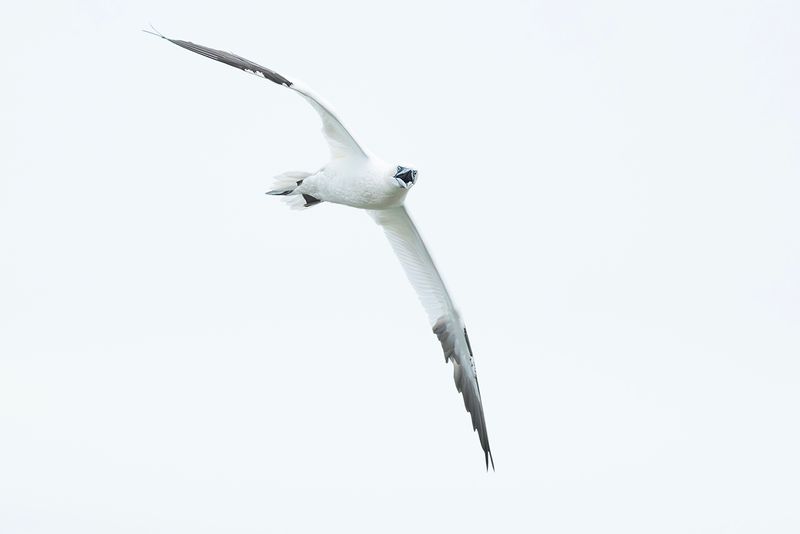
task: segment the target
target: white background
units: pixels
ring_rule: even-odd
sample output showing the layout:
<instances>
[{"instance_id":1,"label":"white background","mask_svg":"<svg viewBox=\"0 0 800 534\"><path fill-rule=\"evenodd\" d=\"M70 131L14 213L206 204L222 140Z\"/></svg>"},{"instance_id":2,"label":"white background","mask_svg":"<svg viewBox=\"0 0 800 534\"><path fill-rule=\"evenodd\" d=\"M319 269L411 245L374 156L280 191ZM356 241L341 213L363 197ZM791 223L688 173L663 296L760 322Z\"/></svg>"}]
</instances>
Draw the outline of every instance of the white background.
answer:
<instances>
[{"instance_id":1,"label":"white background","mask_svg":"<svg viewBox=\"0 0 800 534\"><path fill-rule=\"evenodd\" d=\"M376 2L96 2L10 4L3 9L0 157L0 532L15 533L218 532L797 532L800 528L800 430L800 214L800 34L797 2L496 2L490 3ZM264 193L280 171L317 169L328 157L315 113L298 95L140 32L150 22L170 36L232 51L308 83L329 101L366 146L390 161L421 169L408 203L470 327L497 471L485 473L482 452L424 313L377 226L356 210L329 205L295 213Z\"/></svg>"}]
</instances>

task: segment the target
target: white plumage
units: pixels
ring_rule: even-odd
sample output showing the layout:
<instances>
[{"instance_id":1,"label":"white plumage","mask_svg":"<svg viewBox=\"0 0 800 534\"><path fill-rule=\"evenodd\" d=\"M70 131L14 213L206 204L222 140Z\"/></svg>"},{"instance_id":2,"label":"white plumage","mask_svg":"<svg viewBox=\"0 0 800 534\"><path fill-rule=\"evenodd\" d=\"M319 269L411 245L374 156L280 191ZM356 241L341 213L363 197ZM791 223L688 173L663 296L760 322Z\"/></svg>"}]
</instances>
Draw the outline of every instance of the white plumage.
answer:
<instances>
[{"instance_id":1,"label":"white plumage","mask_svg":"<svg viewBox=\"0 0 800 534\"><path fill-rule=\"evenodd\" d=\"M331 152L331 161L316 172L290 171L275 177L275 189L268 194L283 196L293 208L304 209L326 201L366 210L382 228L400 261L426 312L432 328L441 343L446 361L452 362L456 387L463 396L466 409L470 412L474 429L478 432L487 467L492 459L472 351L465 326L421 237L403 204L409 190L416 181L416 170L388 163L375 156L359 144L328 105L309 88L295 79L291 80L271 70L231 53L213 49L185 41L169 39L158 33L154 34L175 44L199 54L235 67L296 91L306 99L322 118L322 130Z\"/></svg>"}]
</instances>

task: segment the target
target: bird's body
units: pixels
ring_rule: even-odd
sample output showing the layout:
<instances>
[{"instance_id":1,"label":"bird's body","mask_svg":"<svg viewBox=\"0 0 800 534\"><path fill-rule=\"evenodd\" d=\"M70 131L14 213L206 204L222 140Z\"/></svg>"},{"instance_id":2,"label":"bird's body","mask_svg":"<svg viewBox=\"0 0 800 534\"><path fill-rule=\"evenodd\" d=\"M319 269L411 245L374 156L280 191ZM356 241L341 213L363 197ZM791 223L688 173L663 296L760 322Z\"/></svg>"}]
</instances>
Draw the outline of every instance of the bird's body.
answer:
<instances>
[{"instance_id":1,"label":"bird's body","mask_svg":"<svg viewBox=\"0 0 800 534\"><path fill-rule=\"evenodd\" d=\"M373 157L356 160L339 158L333 159L316 173L305 178L295 191L299 194L306 194L323 201L364 209L383 209L401 205L408 193L407 189L399 188L391 180L397 167Z\"/></svg>"},{"instance_id":2,"label":"bird's body","mask_svg":"<svg viewBox=\"0 0 800 534\"><path fill-rule=\"evenodd\" d=\"M388 163L375 156L358 143L329 106L309 88L295 79L291 80L269 69L231 53L213 49L186 41L169 39L160 34L155 34L181 47L256 75L293 90L305 98L320 115L323 126L323 133L331 151L331 160L317 172L291 171L275 177L275 188L267 194L284 197L294 208L306 209L324 202L334 203L366 210L383 229L426 311L432 328L441 343L446 362L452 362L456 387L463 396L465 406L471 415L473 427L478 433L488 467L491 456L472 350L464 323L455 307L444 283L416 227L407 212L404 203L409 190L416 182L417 170Z\"/></svg>"}]
</instances>

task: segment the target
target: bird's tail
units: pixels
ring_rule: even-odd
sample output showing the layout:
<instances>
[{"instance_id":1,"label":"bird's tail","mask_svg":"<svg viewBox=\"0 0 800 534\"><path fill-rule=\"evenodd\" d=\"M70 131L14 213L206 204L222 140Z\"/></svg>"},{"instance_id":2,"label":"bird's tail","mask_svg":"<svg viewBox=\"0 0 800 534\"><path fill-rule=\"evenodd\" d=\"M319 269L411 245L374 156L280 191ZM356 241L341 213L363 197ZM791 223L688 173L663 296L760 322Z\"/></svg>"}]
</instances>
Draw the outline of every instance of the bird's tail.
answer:
<instances>
[{"instance_id":1,"label":"bird's tail","mask_svg":"<svg viewBox=\"0 0 800 534\"><path fill-rule=\"evenodd\" d=\"M274 189L266 193L269 195L283 196L287 204L293 209L300 209L314 205L321 201L308 195L301 194L297 189L302 183L304 179L311 175L311 173L299 171L289 171L279 175L274 178Z\"/></svg>"}]
</instances>

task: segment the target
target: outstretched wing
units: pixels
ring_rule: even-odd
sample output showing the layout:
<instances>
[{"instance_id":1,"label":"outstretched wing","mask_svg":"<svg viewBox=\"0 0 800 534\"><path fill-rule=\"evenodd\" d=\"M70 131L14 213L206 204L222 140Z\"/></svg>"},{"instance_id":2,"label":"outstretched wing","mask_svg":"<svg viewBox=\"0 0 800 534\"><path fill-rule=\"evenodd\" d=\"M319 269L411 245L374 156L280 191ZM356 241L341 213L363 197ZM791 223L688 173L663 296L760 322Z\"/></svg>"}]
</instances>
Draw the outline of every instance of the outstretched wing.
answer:
<instances>
[{"instance_id":1,"label":"outstretched wing","mask_svg":"<svg viewBox=\"0 0 800 534\"><path fill-rule=\"evenodd\" d=\"M426 311L431 325L443 348L445 360L453 362L454 378L457 389L463 396L466 409L471 415L473 428L478 432L481 445L484 451L487 469L490 459L494 468L486 427L478 382L471 348L466 328L453 304L445 285L421 237L405 208L401 206L384 210L373 210L369 212L374 219L384 230L409 279Z\"/></svg>"},{"instance_id":2,"label":"outstretched wing","mask_svg":"<svg viewBox=\"0 0 800 534\"><path fill-rule=\"evenodd\" d=\"M235 54L210 48L187 41L168 38L160 34L145 30L146 32L163 38L183 48L212 59L245 71L291 89L302 95L320 115L323 125L322 131L329 145L333 158L356 157L368 157L367 151L359 145L327 103L326 103L309 88L297 80L291 81L285 77L269 69Z\"/></svg>"}]
</instances>

